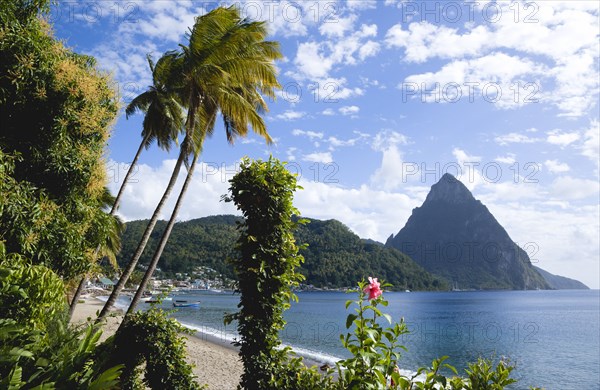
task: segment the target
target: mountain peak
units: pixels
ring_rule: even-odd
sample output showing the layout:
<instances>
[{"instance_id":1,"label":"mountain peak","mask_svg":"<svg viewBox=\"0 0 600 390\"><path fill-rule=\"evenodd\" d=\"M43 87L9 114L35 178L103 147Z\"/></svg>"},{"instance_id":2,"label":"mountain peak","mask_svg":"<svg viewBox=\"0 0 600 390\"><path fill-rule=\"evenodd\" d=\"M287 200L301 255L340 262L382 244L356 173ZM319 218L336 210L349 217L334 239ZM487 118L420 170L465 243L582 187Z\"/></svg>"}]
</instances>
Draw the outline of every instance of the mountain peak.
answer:
<instances>
[{"instance_id":1,"label":"mountain peak","mask_svg":"<svg viewBox=\"0 0 600 390\"><path fill-rule=\"evenodd\" d=\"M483 204L475 199L469 190L461 182L451 175L445 174L431 189L423 205L414 209L406 224L395 237L388 239L386 245L394 247L406 254L429 272L445 278L457 288L464 289L515 289L548 288L548 284L540 274L533 268L526 252L514 243L506 231Z\"/></svg>"},{"instance_id":2,"label":"mountain peak","mask_svg":"<svg viewBox=\"0 0 600 390\"><path fill-rule=\"evenodd\" d=\"M429 202L440 201L448 203L463 203L476 200L465 185L449 173L445 173L436 184L433 185L430 192L427 197L425 203Z\"/></svg>"}]
</instances>

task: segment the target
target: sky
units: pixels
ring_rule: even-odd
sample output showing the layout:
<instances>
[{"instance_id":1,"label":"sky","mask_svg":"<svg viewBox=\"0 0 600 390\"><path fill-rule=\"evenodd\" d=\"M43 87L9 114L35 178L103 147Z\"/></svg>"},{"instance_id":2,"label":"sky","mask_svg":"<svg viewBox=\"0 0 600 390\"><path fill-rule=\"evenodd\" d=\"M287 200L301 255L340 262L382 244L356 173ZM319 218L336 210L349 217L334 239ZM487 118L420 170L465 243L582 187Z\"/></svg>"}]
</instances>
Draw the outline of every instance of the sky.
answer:
<instances>
[{"instance_id":1,"label":"sky","mask_svg":"<svg viewBox=\"0 0 600 390\"><path fill-rule=\"evenodd\" d=\"M485 204L515 242L529 254L532 263L551 272L580 280L593 288L600 288L599 125L599 3L595 1L407 1L391 0L257 1L218 2L161 0L157 1L64 1L52 6L49 16L57 37L77 52L95 56L99 67L111 74L124 106L151 84L146 55L156 58L186 42L186 33L197 17L219 6L235 5L246 18L267 21L271 40L279 41L284 58L276 63L281 88L264 118L275 144L269 146L255 134L228 144L221 124L206 142L201 160L178 219L182 221L210 215L238 213L230 203L220 202L243 156L266 160L270 154L286 162L304 189L295 194L295 205L305 217L340 220L359 236L383 242L403 227L414 208L422 204L431 186L446 172L456 176ZM149 218L161 196L177 158L176 150L168 153L154 146L141 154L139 166L127 187L119 214L125 220ZM142 114L126 118L122 110L115 124L106 155L111 190L116 193L140 141ZM175 200L173 196L161 217L168 218Z\"/></svg>"}]
</instances>

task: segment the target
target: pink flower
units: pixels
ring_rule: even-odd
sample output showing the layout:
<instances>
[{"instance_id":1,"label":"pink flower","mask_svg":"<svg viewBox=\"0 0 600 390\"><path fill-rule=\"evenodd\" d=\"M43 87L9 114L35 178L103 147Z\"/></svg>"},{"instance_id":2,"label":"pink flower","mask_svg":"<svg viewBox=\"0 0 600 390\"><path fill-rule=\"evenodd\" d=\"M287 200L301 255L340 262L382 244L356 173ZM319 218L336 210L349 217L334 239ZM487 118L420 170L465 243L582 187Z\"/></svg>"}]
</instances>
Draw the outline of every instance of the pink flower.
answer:
<instances>
[{"instance_id":1,"label":"pink flower","mask_svg":"<svg viewBox=\"0 0 600 390\"><path fill-rule=\"evenodd\" d=\"M369 283L364 289L363 292L369 295L369 299L371 300L376 298L382 294L382 290L380 288L380 284L377 279L377 278L368 277Z\"/></svg>"}]
</instances>

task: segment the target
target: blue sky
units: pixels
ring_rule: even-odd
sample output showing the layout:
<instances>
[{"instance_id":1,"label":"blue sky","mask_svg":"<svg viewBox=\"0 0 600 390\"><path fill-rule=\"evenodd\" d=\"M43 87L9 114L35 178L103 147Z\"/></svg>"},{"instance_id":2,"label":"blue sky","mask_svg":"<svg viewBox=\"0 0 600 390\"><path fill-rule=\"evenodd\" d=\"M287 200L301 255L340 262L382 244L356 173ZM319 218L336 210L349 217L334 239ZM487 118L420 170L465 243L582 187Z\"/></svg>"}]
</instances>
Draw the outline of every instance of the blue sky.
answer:
<instances>
[{"instance_id":1,"label":"blue sky","mask_svg":"<svg viewBox=\"0 0 600 390\"><path fill-rule=\"evenodd\" d=\"M413 208L421 205L431 185L447 172L456 175L491 211L513 239L527 251L535 264L554 273L576 278L597 289L600 285L599 220L599 3L592 1L491 2L487 1L286 1L196 2L168 1L64 2L54 5L50 16L57 36L77 51L95 56L101 68L111 72L125 104L149 85L150 76L145 57L149 52L155 58L185 42L185 33L196 17L219 5L236 4L247 17L268 21L272 39L280 42L285 59L276 63L283 88L266 117L270 133L277 141L270 147L254 135L228 146L220 126L205 144L203 159L179 217L183 220L215 214L236 212L231 205L220 202L240 157L265 158L271 154L290 163L289 168L298 173L304 190L297 193L295 203L305 217L340 220L362 237L383 241L403 227ZM125 220L148 218L158 201L177 156L154 148L143 152L139 169L128 189L120 213ZM142 118L140 114L127 120L121 112L106 154L113 192L118 187L138 145Z\"/></svg>"}]
</instances>

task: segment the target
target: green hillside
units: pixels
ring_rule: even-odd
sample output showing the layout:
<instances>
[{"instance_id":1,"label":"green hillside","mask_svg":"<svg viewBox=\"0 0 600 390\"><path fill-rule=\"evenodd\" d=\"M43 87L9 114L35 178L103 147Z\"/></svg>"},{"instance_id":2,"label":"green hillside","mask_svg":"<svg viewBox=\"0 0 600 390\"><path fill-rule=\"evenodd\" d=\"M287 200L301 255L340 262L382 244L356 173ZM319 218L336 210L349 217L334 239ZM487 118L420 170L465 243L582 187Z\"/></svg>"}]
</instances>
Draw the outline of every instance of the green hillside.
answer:
<instances>
[{"instance_id":1,"label":"green hillside","mask_svg":"<svg viewBox=\"0 0 600 390\"><path fill-rule=\"evenodd\" d=\"M361 239L340 222L335 220L323 221L311 219L309 224L299 227L295 237L299 244L307 243L308 247L300 251L306 259L300 271L307 277L305 283L320 287L336 288L354 286L358 280L371 276L386 280L394 285L397 289L428 290L446 289L447 285L439 279L431 275L405 255L393 248L385 248L380 244ZM198 266L207 266L213 268L229 278L234 278L233 270L225 259L234 255L234 248L237 237L236 224L241 218L230 215L221 215L202 218L176 224L158 266L164 274L169 276L178 273L188 273ZM126 223L127 227L122 239L122 250L117 259L122 267L131 257L148 221L133 221ZM148 264L166 223L160 220L140 262L144 264Z\"/></svg>"}]
</instances>

